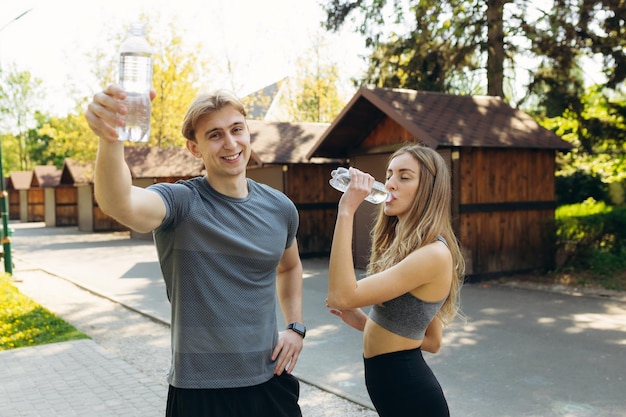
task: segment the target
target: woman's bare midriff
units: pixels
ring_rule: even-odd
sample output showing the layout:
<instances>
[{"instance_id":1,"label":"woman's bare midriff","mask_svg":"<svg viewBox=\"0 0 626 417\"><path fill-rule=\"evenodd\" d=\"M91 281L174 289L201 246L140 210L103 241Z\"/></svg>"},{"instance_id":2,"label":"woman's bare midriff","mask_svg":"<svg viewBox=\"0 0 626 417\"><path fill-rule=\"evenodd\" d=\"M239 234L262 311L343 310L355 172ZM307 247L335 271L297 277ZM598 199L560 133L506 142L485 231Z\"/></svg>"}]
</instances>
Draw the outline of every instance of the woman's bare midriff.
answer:
<instances>
[{"instance_id":1,"label":"woman's bare midriff","mask_svg":"<svg viewBox=\"0 0 626 417\"><path fill-rule=\"evenodd\" d=\"M368 318L363 331L363 336L364 358L370 358L379 355L392 352L415 349L421 346L422 340L409 339L390 332L379 325L372 320Z\"/></svg>"}]
</instances>

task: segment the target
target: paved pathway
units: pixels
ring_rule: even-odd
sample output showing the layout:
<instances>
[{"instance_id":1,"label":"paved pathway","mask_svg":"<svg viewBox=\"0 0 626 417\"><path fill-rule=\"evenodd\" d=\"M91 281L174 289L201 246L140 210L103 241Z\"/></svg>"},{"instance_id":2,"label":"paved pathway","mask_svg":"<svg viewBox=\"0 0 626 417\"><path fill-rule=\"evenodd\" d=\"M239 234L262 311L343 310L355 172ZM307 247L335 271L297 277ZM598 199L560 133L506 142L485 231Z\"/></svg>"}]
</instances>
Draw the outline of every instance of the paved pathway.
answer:
<instances>
[{"instance_id":1,"label":"paved pathway","mask_svg":"<svg viewBox=\"0 0 626 417\"><path fill-rule=\"evenodd\" d=\"M542 416L585 417L625 417L626 367L626 304L623 300L562 294L491 285L469 284L463 288L463 309L468 318L467 323L457 322L446 330L443 349L438 355L427 355L427 360L438 376L449 401L452 415L462 417L537 417ZM45 228L40 224L14 224L14 248L17 272L23 262L73 282L165 323L169 322L169 311L153 245L149 242L133 240L122 234L94 234L77 232L76 228ZM371 408L363 383L359 333L345 326L326 311L324 303L327 275L325 259L305 259L304 312L309 331L296 375L307 383L324 389Z\"/></svg>"},{"instance_id":2,"label":"paved pathway","mask_svg":"<svg viewBox=\"0 0 626 417\"><path fill-rule=\"evenodd\" d=\"M0 416L11 416L96 416L101 417L126 416L130 417L145 416L164 416L165 402L163 398L164 388L153 379L146 376L123 360L110 353L91 340L80 340L0 352Z\"/></svg>"}]
</instances>

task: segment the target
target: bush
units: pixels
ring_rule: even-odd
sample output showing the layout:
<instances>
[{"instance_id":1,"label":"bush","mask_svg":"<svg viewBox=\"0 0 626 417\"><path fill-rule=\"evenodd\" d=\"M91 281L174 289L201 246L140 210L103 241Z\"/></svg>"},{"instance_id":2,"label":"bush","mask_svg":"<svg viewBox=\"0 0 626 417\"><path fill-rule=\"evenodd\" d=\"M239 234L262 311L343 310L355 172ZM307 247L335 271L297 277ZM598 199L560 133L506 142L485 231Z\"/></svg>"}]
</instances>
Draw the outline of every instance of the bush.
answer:
<instances>
[{"instance_id":1,"label":"bush","mask_svg":"<svg viewBox=\"0 0 626 417\"><path fill-rule=\"evenodd\" d=\"M21 293L13 284L8 274L0 274L0 350L6 350L16 348L88 338L85 334L79 331L71 325Z\"/></svg>"},{"instance_id":2,"label":"bush","mask_svg":"<svg viewBox=\"0 0 626 417\"><path fill-rule=\"evenodd\" d=\"M568 176L556 175L555 182L557 203L560 205L575 204L583 202L590 197L598 201L608 201L609 197L607 184L603 183L600 176L589 174L581 171L577 171Z\"/></svg>"},{"instance_id":3,"label":"bush","mask_svg":"<svg viewBox=\"0 0 626 417\"><path fill-rule=\"evenodd\" d=\"M615 275L626 270L626 208L611 207L589 198L584 203L558 207L555 214L556 228L556 241L557 267L561 269L580 270L586 270L593 272L606 281L611 275ZM617 282L609 285L613 287L626 287L620 278Z\"/></svg>"}]
</instances>

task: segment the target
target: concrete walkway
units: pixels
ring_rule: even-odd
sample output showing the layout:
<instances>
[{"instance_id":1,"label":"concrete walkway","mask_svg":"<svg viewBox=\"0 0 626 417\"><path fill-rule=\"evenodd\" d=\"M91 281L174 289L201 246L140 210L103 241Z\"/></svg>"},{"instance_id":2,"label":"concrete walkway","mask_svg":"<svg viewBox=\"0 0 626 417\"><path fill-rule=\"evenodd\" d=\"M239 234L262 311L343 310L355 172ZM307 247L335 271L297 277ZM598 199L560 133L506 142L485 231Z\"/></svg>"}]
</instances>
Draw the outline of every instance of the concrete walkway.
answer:
<instances>
[{"instance_id":1,"label":"concrete walkway","mask_svg":"<svg viewBox=\"0 0 626 417\"><path fill-rule=\"evenodd\" d=\"M425 357L439 379L448 399L453 417L508 417L562 416L567 417L624 417L626 406L623 394L626 390L626 363L624 356L626 341L626 304L622 298L594 297L522 289L505 286L470 284L462 289L463 309L468 318L466 324L458 321L445 330L444 347L439 354ZM129 239L127 235L82 233L73 228L46 228L40 223L11 225L15 230L13 240L16 276L24 275L23 289L31 281L42 280L41 273L59 280L88 290L99 299L106 298L153 319L153 323L164 327L169 321L169 309L152 242ZM304 314L308 330L305 346L296 374L305 384L302 397L304 416L375 416L363 383L360 333L348 328L327 312L324 303L327 281L327 259L305 259ZM29 348L0 353L0 369L12 369L12 375L20 375L19 367L13 370L14 356L24 355ZM15 397L3 402L11 379L0 378L0 416L14 404ZM332 397L343 411L320 411L321 392ZM143 379L144 371L129 377L129 386L144 385L149 392L152 386ZM40 378L50 384L64 384L64 375L41 373ZM95 341L71 342L66 349L71 352L75 345L93 344L96 355L102 343ZM86 306L75 305L73 310L62 317L79 316ZM164 375L156 375L154 385L163 387ZM42 397L25 392L26 399L32 401ZM97 316L83 318L86 323L97 323ZM164 402L162 390L155 406L162 406ZM137 343L144 345L155 342L148 338ZM39 356L52 347L39 347ZM168 356L157 353L136 356ZM143 369L143 364L135 364L134 369Z\"/></svg>"},{"instance_id":2,"label":"concrete walkway","mask_svg":"<svg viewBox=\"0 0 626 417\"><path fill-rule=\"evenodd\" d=\"M164 388L117 356L110 353L91 340L80 340L0 352L0 416L97 416L101 417L126 416L130 417L145 416L163 416L165 408Z\"/></svg>"}]
</instances>

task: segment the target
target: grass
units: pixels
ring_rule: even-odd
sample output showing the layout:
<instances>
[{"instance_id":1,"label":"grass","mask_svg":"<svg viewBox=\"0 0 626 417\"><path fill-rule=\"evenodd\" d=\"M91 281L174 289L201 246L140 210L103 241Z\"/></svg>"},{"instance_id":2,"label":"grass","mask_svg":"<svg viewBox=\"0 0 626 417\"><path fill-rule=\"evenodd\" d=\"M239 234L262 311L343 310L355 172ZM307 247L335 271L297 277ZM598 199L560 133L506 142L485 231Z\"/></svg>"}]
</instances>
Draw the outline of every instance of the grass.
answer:
<instances>
[{"instance_id":1,"label":"grass","mask_svg":"<svg viewBox=\"0 0 626 417\"><path fill-rule=\"evenodd\" d=\"M45 308L24 295L16 288L8 274L0 274L0 350L6 350L23 347L27 347L73 340L89 338L89 337Z\"/></svg>"}]
</instances>

